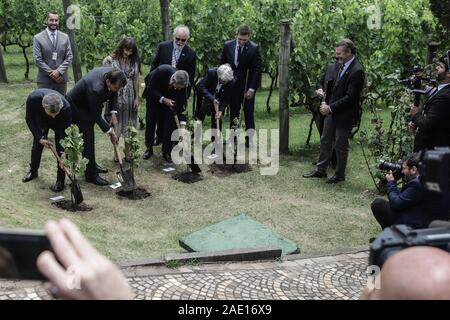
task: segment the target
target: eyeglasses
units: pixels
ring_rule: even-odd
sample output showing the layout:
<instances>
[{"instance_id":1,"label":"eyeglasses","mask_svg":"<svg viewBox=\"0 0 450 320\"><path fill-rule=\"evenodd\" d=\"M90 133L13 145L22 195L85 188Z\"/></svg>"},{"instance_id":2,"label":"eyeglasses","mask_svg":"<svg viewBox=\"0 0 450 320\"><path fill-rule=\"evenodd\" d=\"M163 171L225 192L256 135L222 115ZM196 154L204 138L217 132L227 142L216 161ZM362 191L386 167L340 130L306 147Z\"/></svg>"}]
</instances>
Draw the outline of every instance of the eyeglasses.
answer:
<instances>
[{"instance_id":1,"label":"eyeglasses","mask_svg":"<svg viewBox=\"0 0 450 320\"><path fill-rule=\"evenodd\" d=\"M186 42L187 40L188 39L183 39L176 37L175 40L177 41Z\"/></svg>"}]
</instances>

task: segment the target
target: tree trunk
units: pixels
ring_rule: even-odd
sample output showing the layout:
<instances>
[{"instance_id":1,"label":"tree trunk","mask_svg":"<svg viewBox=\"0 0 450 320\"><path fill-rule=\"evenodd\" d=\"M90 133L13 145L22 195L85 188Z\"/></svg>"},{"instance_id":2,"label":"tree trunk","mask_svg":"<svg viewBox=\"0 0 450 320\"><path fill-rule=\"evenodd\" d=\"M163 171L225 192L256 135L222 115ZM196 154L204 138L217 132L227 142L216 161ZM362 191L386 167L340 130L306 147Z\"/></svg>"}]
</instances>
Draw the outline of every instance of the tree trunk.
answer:
<instances>
[{"instance_id":1,"label":"tree trunk","mask_svg":"<svg viewBox=\"0 0 450 320\"><path fill-rule=\"evenodd\" d=\"M170 0L160 0L161 20L162 30L162 34L163 40L170 40L170 25L169 6Z\"/></svg>"},{"instance_id":2,"label":"tree trunk","mask_svg":"<svg viewBox=\"0 0 450 320\"><path fill-rule=\"evenodd\" d=\"M30 65L29 60L26 53L26 50L29 46L19 44L20 48L21 46L22 51L26 64L26 72L25 70L24 78L28 80L29 79L29 75Z\"/></svg>"},{"instance_id":3,"label":"tree trunk","mask_svg":"<svg viewBox=\"0 0 450 320\"><path fill-rule=\"evenodd\" d=\"M3 56L1 48L0 49L0 83L6 83L8 82L7 78L5 65L4 63Z\"/></svg>"},{"instance_id":4,"label":"tree trunk","mask_svg":"<svg viewBox=\"0 0 450 320\"><path fill-rule=\"evenodd\" d=\"M69 38L71 46L73 57L72 65L74 77L75 82L78 82L82 77L82 72L79 52L78 47L76 42L75 29L75 28L68 26L67 31ZM62 0L66 22L71 19L72 13L73 12L67 12L71 10L67 10L71 5L71 0ZM76 19L80 19L80 17L76 17Z\"/></svg>"},{"instance_id":5,"label":"tree trunk","mask_svg":"<svg viewBox=\"0 0 450 320\"><path fill-rule=\"evenodd\" d=\"M289 154L289 84L288 80L290 48L291 39L290 20L283 20L281 23L280 50L279 59L280 86L279 91L279 109L280 131L280 154Z\"/></svg>"},{"instance_id":6,"label":"tree trunk","mask_svg":"<svg viewBox=\"0 0 450 320\"><path fill-rule=\"evenodd\" d=\"M275 72L275 73L274 77L270 71L269 75L271 79L271 83L269 91L269 94L266 103L266 110L270 115L271 110L270 101L273 93L274 87L275 82L278 77L278 68Z\"/></svg>"}]
</instances>

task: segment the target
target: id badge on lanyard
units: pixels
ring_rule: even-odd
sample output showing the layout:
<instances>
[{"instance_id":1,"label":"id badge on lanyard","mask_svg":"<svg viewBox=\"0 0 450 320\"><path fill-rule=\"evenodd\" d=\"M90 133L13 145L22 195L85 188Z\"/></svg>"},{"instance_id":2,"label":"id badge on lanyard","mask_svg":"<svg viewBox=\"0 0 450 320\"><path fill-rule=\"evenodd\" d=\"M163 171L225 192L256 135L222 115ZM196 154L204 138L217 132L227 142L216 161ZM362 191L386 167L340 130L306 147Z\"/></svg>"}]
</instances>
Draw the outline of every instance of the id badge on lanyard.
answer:
<instances>
[{"instance_id":1,"label":"id badge on lanyard","mask_svg":"<svg viewBox=\"0 0 450 320\"><path fill-rule=\"evenodd\" d=\"M53 52L52 56L52 60L55 61L57 60L57 56L58 56L57 52Z\"/></svg>"}]
</instances>

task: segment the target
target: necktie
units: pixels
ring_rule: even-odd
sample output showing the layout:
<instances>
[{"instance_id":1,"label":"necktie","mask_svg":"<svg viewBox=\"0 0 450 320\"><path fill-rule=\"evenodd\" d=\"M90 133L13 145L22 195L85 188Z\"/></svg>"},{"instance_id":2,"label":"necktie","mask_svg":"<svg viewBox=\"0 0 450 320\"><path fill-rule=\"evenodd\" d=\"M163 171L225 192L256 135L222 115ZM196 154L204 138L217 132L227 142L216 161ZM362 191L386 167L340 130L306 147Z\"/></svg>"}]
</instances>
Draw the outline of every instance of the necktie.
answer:
<instances>
[{"instance_id":1,"label":"necktie","mask_svg":"<svg viewBox=\"0 0 450 320\"><path fill-rule=\"evenodd\" d=\"M344 71L343 73L344 69L344 66L346 65L342 64L344 65L341 65L338 76L338 80L340 80L343 75Z\"/></svg>"},{"instance_id":2,"label":"necktie","mask_svg":"<svg viewBox=\"0 0 450 320\"><path fill-rule=\"evenodd\" d=\"M54 47L55 45L56 40L55 37L55 32L52 32L51 35L51 40Z\"/></svg>"},{"instance_id":3,"label":"necktie","mask_svg":"<svg viewBox=\"0 0 450 320\"><path fill-rule=\"evenodd\" d=\"M172 61L172 66L175 67L176 67L178 58L178 54L179 50L180 49L176 48L173 50Z\"/></svg>"},{"instance_id":4,"label":"necktie","mask_svg":"<svg viewBox=\"0 0 450 320\"><path fill-rule=\"evenodd\" d=\"M237 60L238 64L240 63L242 56L242 54L243 48L240 48L239 46L238 52L238 56Z\"/></svg>"}]
</instances>

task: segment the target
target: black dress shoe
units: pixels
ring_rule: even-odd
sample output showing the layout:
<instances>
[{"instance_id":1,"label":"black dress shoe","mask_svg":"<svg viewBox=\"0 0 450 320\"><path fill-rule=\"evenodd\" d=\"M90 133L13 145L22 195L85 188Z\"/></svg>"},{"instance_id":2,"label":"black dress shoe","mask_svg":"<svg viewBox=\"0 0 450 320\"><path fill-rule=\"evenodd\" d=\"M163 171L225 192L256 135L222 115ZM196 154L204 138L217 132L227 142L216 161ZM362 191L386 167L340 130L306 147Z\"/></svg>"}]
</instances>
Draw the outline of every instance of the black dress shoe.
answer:
<instances>
[{"instance_id":1,"label":"black dress shoe","mask_svg":"<svg viewBox=\"0 0 450 320\"><path fill-rule=\"evenodd\" d=\"M105 168L97 164L96 163L95 170L99 173L108 173L108 169Z\"/></svg>"},{"instance_id":2,"label":"black dress shoe","mask_svg":"<svg viewBox=\"0 0 450 320\"><path fill-rule=\"evenodd\" d=\"M90 176L92 177L87 176L86 179L87 182L92 183L96 185L103 186L109 185L109 182L106 180L102 178L98 175L94 175L96 176Z\"/></svg>"},{"instance_id":3,"label":"black dress shoe","mask_svg":"<svg viewBox=\"0 0 450 320\"><path fill-rule=\"evenodd\" d=\"M170 154L163 154L163 158L167 161L166 162L170 163L174 163L173 162Z\"/></svg>"},{"instance_id":4,"label":"black dress shoe","mask_svg":"<svg viewBox=\"0 0 450 320\"><path fill-rule=\"evenodd\" d=\"M147 149L144 153L143 155L143 159L146 160L152 157L153 155L153 151L151 149Z\"/></svg>"},{"instance_id":5,"label":"black dress shoe","mask_svg":"<svg viewBox=\"0 0 450 320\"><path fill-rule=\"evenodd\" d=\"M334 175L332 177L328 179L326 183L331 184L335 184L340 182L345 181L345 177L342 177Z\"/></svg>"},{"instance_id":6,"label":"black dress shoe","mask_svg":"<svg viewBox=\"0 0 450 320\"><path fill-rule=\"evenodd\" d=\"M36 178L37 176L38 178L38 174L36 170L36 172L32 172L31 170L23 177L22 182L24 182L25 183L30 181Z\"/></svg>"},{"instance_id":7,"label":"black dress shoe","mask_svg":"<svg viewBox=\"0 0 450 320\"><path fill-rule=\"evenodd\" d=\"M53 191L53 192L58 193L62 191L63 189L64 191L64 182L62 181L56 181L55 185L49 188Z\"/></svg>"},{"instance_id":8,"label":"black dress shoe","mask_svg":"<svg viewBox=\"0 0 450 320\"><path fill-rule=\"evenodd\" d=\"M327 174L323 172L317 171L319 170L315 170L311 172L303 175L304 178L326 178L327 176Z\"/></svg>"}]
</instances>

